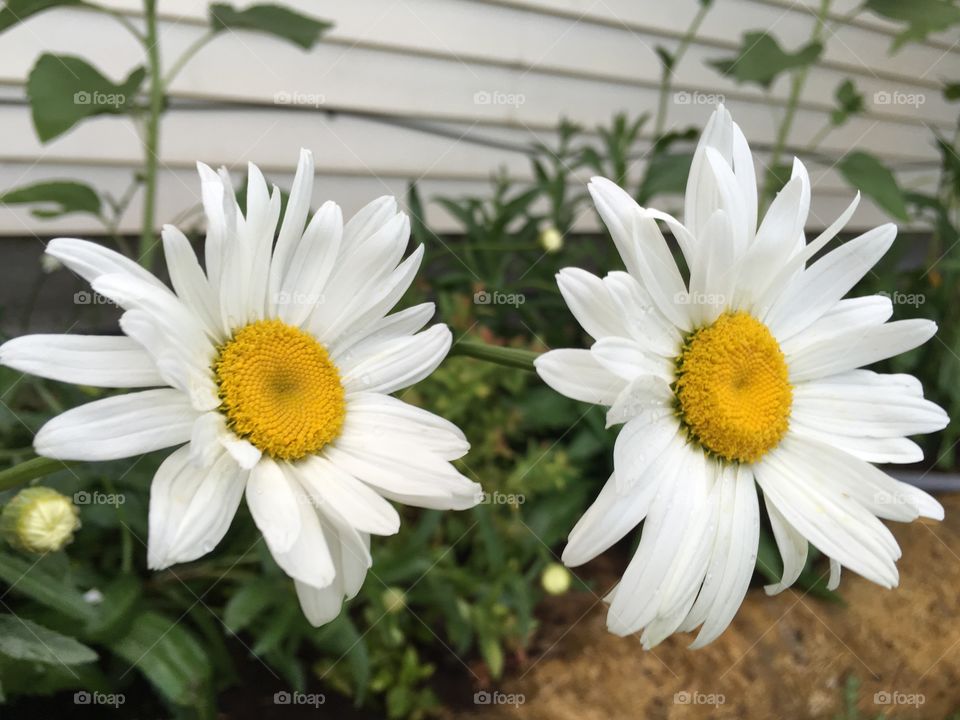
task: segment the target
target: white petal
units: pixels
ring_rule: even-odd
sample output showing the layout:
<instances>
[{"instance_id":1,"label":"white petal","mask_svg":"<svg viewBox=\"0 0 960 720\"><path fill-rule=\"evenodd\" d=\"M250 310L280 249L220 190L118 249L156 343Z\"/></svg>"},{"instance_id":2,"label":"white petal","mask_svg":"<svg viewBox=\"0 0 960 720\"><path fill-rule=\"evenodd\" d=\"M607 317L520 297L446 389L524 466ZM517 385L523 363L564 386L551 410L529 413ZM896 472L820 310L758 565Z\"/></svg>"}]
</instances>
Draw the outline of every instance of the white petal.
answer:
<instances>
[{"instance_id":1,"label":"white petal","mask_svg":"<svg viewBox=\"0 0 960 720\"><path fill-rule=\"evenodd\" d=\"M188 239L177 229L170 225L164 225L162 232L162 237L166 262L172 285L181 301L200 318L207 332L219 342L225 341L228 328L224 328L221 320L218 295L214 292L201 268Z\"/></svg>"},{"instance_id":2,"label":"white petal","mask_svg":"<svg viewBox=\"0 0 960 720\"><path fill-rule=\"evenodd\" d=\"M184 443L190 439L192 426L197 415L182 392L170 389L155 389L101 399L67 411L53 418L42 427L33 441L37 454L52 458L92 461L125 458Z\"/></svg>"},{"instance_id":3,"label":"white petal","mask_svg":"<svg viewBox=\"0 0 960 720\"><path fill-rule=\"evenodd\" d=\"M887 224L859 236L827 254L801 273L782 294L762 319L781 343L804 329L818 319L851 290L888 250L896 235L896 226Z\"/></svg>"},{"instance_id":4,"label":"white petal","mask_svg":"<svg viewBox=\"0 0 960 720\"><path fill-rule=\"evenodd\" d=\"M575 400L597 404L612 405L627 384L624 379L613 374L598 362L589 350L573 349L561 349L547 352L536 358L534 362L537 373L545 383L558 392Z\"/></svg>"},{"instance_id":5,"label":"white petal","mask_svg":"<svg viewBox=\"0 0 960 720\"><path fill-rule=\"evenodd\" d=\"M134 261L119 253L92 242L69 238L56 238L47 244L46 253L57 259L90 283L105 274L121 274L169 293L169 289L157 278Z\"/></svg>"},{"instance_id":6,"label":"white petal","mask_svg":"<svg viewBox=\"0 0 960 720\"><path fill-rule=\"evenodd\" d=\"M265 456L252 470L246 488L247 502L254 520L264 537L273 553L284 553L291 549L300 535L301 501L279 464Z\"/></svg>"},{"instance_id":7,"label":"white petal","mask_svg":"<svg viewBox=\"0 0 960 720\"><path fill-rule=\"evenodd\" d=\"M347 353L361 355L370 350L374 344L387 340L412 335L423 329L435 313L435 305L430 301L399 311L342 336L327 347L334 362L339 362L341 357Z\"/></svg>"},{"instance_id":8,"label":"white petal","mask_svg":"<svg viewBox=\"0 0 960 720\"><path fill-rule=\"evenodd\" d=\"M162 386L167 384L159 374L151 356L134 340L121 336L84 336L51 334L22 336L11 340L0 346L0 363L17 370L41 377L70 383L103 387L139 387Z\"/></svg>"},{"instance_id":9,"label":"white petal","mask_svg":"<svg viewBox=\"0 0 960 720\"><path fill-rule=\"evenodd\" d=\"M312 197L314 173L314 163L312 153L306 149L301 149L296 173L289 197L270 265L269 296L274 297L282 291L283 282L290 268L291 260L297 245L303 235Z\"/></svg>"},{"instance_id":10,"label":"white petal","mask_svg":"<svg viewBox=\"0 0 960 720\"><path fill-rule=\"evenodd\" d=\"M675 418L655 412L641 414L628 421L620 431L615 442L614 453L614 468L619 490L624 492L641 480L655 462L678 434L679 426Z\"/></svg>"},{"instance_id":11,"label":"white petal","mask_svg":"<svg viewBox=\"0 0 960 720\"><path fill-rule=\"evenodd\" d=\"M806 425L825 433L837 433L846 435L885 438L930 433L943 429L950 422L946 412L934 403L907 393L898 393L892 389L881 395L873 385L822 383L812 381L797 385L794 389L792 417Z\"/></svg>"},{"instance_id":12,"label":"white petal","mask_svg":"<svg viewBox=\"0 0 960 720\"><path fill-rule=\"evenodd\" d=\"M597 341L590 349L591 354L599 364L615 375L629 382L643 375L655 375L670 383L673 379L674 367L671 361L658 355L645 351L641 344L629 338L621 337L606 337Z\"/></svg>"},{"instance_id":13,"label":"white petal","mask_svg":"<svg viewBox=\"0 0 960 720\"><path fill-rule=\"evenodd\" d=\"M935 334L937 327L934 322L920 319L912 319L892 322L857 333L850 333L845 336L811 345L791 359L789 366L791 385L843 372L906 352L924 343Z\"/></svg>"},{"instance_id":14,"label":"white petal","mask_svg":"<svg viewBox=\"0 0 960 720\"><path fill-rule=\"evenodd\" d=\"M150 495L148 555L148 566L152 569L162 569L173 564L192 561L211 551L226 534L243 495L246 476L226 454L221 452L217 460L206 470L190 462L190 446L184 446L169 456L161 465L151 484Z\"/></svg>"},{"instance_id":15,"label":"white petal","mask_svg":"<svg viewBox=\"0 0 960 720\"><path fill-rule=\"evenodd\" d=\"M461 430L454 424L432 413L391 396L373 393L354 393L349 398L342 435L350 436L356 433L373 438L388 437L399 442L405 442L436 454L445 460L454 460L466 454L470 446Z\"/></svg>"},{"instance_id":16,"label":"white petal","mask_svg":"<svg viewBox=\"0 0 960 720\"><path fill-rule=\"evenodd\" d=\"M336 569L318 511L286 463L278 464L264 457L251 473L246 494L248 505L258 527L262 532L275 561L289 576L300 582L319 588L328 586L336 578Z\"/></svg>"},{"instance_id":17,"label":"white petal","mask_svg":"<svg viewBox=\"0 0 960 720\"><path fill-rule=\"evenodd\" d=\"M725 472L725 477L733 482L734 486L729 507L722 507L718 515L718 530L703 588L691 612L698 620L701 614L704 620L701 630L690 648L700 648L716 639L729 625L740 606L749 586L756 562L759 533L759 513L757 495L752 473L747 466L739 466L738 470Z\"/></svg>"},{"instance_id":18,"label":"white petal","mask_svg":"<svg viewBox=\"0 0 960 720\"><path fill-rule=\"evenodd\" d=\"M360 392L374 392L387 394L414 384L431 374L447 355L452 341L452 336L448 327L442 324L438 324L416 335L391 339L375 345L362 355L354 356L348 353L341 357L341 379L347 393Z\"/></svg>"},{"instance_id":19,"label":"white petal","mask_svg":"<svg viewBox=\"0 0 960 720\"><path fill-rule=\"evenodd\" d=\"M839 587L841 576L841 566L839 562L832 558L830 558L830 574L827 585L827 589L833 591Z\"/></svg>"},{"instance_id":20,"label":"white petal","mask_svg":"<svg viewBox=\"0 0 960 720\"><path fill-rule=\"evenodd\" d=\"M658 311L649 294L635 278L622 271L607 273L603 279L603 283L609 294L627 336L638 342L646 349L663 357L674 358L679 354L681 336L676 327Z\"/></svg>"},{"instance_id":21,"label":"white petal","mask_svg":"<svg viewBox=\"0 0 960 720\"><path fill-rule=\"evenodd\" d=\"M796 530L783 516L773 501L764 494L765 505L770 519L775 540L782 559L783 570L780 582L765 586L765 590L768 595L774 595L792 586L801 573L806 563L809 545L805 537Z\"/></svg>"},{"instance_id":22,"label":"white petal","mask_svg":"<svg viewBox=\"0 0 960 720\"><path fill-rule=\"evenodd\" d=\"M833 485L833 479L824 476L817 457L810 458L794 450L788 436L779 447L769 452L755 468L758 483L786 520L824 553L839 560L843 565L884 587L894 587L899 582L895 561L899 553L891 534L872 514Z\"/></svg>"},{"instance_id":23,"label":"white petal","mask_svg":"<svg viewBox=\"0 0 960 720\"><path fill-rule=\"evenodd\" d=\"M659 377L648 375L635 378L619 395L607 413L606 424L608 428L616 424L627 422L637 417L644 417L651 423L674 414L673 404L674 397L669 384Z\"/></svg>"},{"instance_id":24,"label":"white petal","mask_svg":"<svg viewBox=\"0 0 960 720\"><path fill-rule=\"evenodd\" d=\"M636 632L654 619L660 610L659 594L683 543L683 538L693 531L699 517L695 511L705 503L707 497L705 460L699 450L685 449L681 452L664 455L667 462L662 466L661 491L653 500L643 528L640 543L622 578L610 605L607 620L608 629L615 634L623 636Z\"/></svg>"},{"instance_id":25,"label":"white petal","mask_svg":"<svg viewBox=\"0 0 960 720\"><path fill-rule=\"evenodd\" d=\"M564 268L557 275L557 283L561 293L569 308L579 324L594 339L618 335L623 336L627 332L622 319L603 281L589 272L575 268Z\"/></svg>"},{"instance_id":26,"label":"white petal","mask_svg":"<svg viewBox=\"0 0 960 720\"><path fill-rule=\"evenodd\" d=\"M296 592L305 616L312 625L318 627L335 619L340 612L344 599L350 599L359 591L371 563L368 547L369 543L369 536L358 533L351 528L330 520L321 515L320 519L326 541L335 565L335 577L329 585L319 588L295 580Z\"/></svg>"},{"instance_id":27,"label":"white petal","mask_svg":"<svg viewBox=\"0 0 960 720\"><path fill-rule=\"evenodd\" d=\"M324 289L333 269L341 245L343 222L341 210L334 202L326 202L315 214L295 249L292 261L282 281L279 293L271 299L281 319L292 325L299 326L305 322L317 305L325 302Z\"/></svg>"},{"instance_id":28,"label":"white petal","mask_svg":"<svg viewBox=\"0 0 960 720\"><path fill-rule=\"evenodd\" d=\"M351 526L363 532L381 535L395 534L400 528L400 518L395 508L369 487L338 467L328 460L321 457L310 457L293 466L294 472L307 492L322 511L327 507L331 508Z\"/></svg>"}]
</instances>

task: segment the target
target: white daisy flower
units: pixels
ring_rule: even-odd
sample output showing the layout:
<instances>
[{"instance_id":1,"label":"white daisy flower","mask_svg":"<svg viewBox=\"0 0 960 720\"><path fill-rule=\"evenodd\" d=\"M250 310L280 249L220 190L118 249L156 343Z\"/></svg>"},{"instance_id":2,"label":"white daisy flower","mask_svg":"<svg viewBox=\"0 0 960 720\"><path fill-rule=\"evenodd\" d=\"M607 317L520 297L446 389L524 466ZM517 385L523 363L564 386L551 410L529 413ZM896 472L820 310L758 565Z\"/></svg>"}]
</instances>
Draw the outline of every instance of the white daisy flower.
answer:
<instances>
[{"instance_id":1,"label":"white daisy flower","mask_svg":"<svg viewBox=\"0 0 960 720\"><path fill-rule=\"evenodd\" d=\"M859 196L835 223L807 245L803 231L810 203L809 177L800 161L757 229L757 192L752 155L741 131L722 106L712 115L696 150L686 190L684 224L661 212L640 207L609 179L593 178L589 190L628 270L600 278L574 267L558 274L559 287L575 318L595 341L589 350L563 349L545 353L535 363L541 378L558 392L577 400L608 406L607 425L624 424L614 444L614 471L596 500L571 532L562 560L571 568L591 560L644 520L640 546L609 597L608 629L623 636L642 630L642 644L649 649L674 632L702 627L693 647L705 646L727 627L745 595L756 561L760 520L757 485L762 492L784 567L782 581L766 589L772 594L791 586L803 568L810 542L831 559L830 588L836 586L843 566L887 588L897 586L899 546L879 518L910 522L920 516L943 519L943 507L926 493L893 479L870 463L912 463L922 460L922 450L906 436L937 431L949 422L944 410L923 398L920 383L909 375L879 374L859 367L905 352L927 341L937 329L933 322L917 319L889 322L893 304L883 295L842 299L890 247L897 229L889 224L871 230L810 263L854 213ZM683 278L656 221L665 221L676 237L689 273Z\"/></svg>"},{"instance_id":2,"label":"white daisy flower","mask_svg":"<svg viewBox=\"0 0 960 720\"><path fill-rule=\"evenodd\" d=\"M389 196L373 201L344 225L339 206L328 201L307 222L313 187L313 156L304 150L274 246L281 204L279 189L269 192L260 170L249 165L246 215L241 214L227 173L198 164L207 223L204 273L185 235L169 225L161 233L173 291L132 260L93 243L72 239L51 240L46 252L89 281L95 291L121 306L123 336L32 335L11 340L0 349L0 363L53 380L113 388L154 388L94 401L53 418L35 436L35 451L47 457L89 461L113 460L180 445L159 467L150 492L148 565L155 570L196 559L212 550L224 536L243 496L277 564L293 579L306 617L316 626L335 618L343 601L357 593L370 566L369 536L397 533L401 519L389 500L427 508L462 509L476 505L481 489L450 465L470 447L460 429L447 421L389 395L430 375L451 347L451 332L442 323L421 330L435 312L432 302L387 315L411 284L423 256L422 245L401 263L409 238L409 221Z\"/></svg>"}]
</instances>

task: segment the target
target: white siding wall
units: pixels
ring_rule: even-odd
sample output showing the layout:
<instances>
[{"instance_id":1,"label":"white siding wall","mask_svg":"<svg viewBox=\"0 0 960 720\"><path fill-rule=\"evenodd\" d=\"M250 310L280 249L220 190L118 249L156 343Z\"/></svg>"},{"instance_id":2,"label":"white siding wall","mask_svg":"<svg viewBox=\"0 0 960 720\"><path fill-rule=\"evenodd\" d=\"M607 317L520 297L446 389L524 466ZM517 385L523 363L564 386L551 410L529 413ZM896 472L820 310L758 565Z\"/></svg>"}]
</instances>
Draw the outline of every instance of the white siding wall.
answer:
<instances>
[{"instance_id":1,"label":"white siding wall","mask_svg":"<svg viewBox=\"0 0 960 720\"><path fill-rule=\"evenodd\" d=\"M424 195L484 192L490 173L503 166L518 178L530 177L525 156L457 139L476 136L516 145L553 140L552 131L561 115L590 127L607 122L618 110L636 114L656 108L660 67L653 48L675 46L699 6L697 0L360 0L334 3L292 0L287 4L335 23L335 29L309 54L273 38L247 33L226 33L200 52L175 82L172 94L176 102L201 101L205 107L172 109L163 126L158 222L167 222L199 200L192 164L198 159L242 170L246 160L258 163L273 180L286 187L301 144L314 150L321 178L316 198L333 197L350 213L367 199L386 192L403 195L408 179L419 179ZM867 112L831 135L820 149L834 158L855 147L874 152L892 164L905 186L930 187L937 159L931 132L951 133L958 113L939 94L942 79L960 79L960 51L955 34L934 36L924 45L907 45L895 56L888 55L894 29L878 18L865 15L854 23L838 24L827 37L825 57L809 76L791 141L800 148L826 123L836 85L851 75L867 99ZM82 178L119 195L141 160L135 126L123 118L94 119L46 146L35 140L22 85L37 56L44 51L80 55L117 80L141 61L141 48L114 20L82 10L56 10L42 14L0 36L0 146L0 189L48 178ZM770 145L788 90L786 77L776 83L768 103L757 89L733 84L704 63L733 53L744 30L767 29L791 50L808 41L816 0L717 0L675 76L675 91L721 93L756 148ZM161 0L161 46L169 62L205 30L206 4L195 0ZM815 187L811 227L829 223L852 194L830 166L809 164ZM0 207L0 233L11 235L93 232L97 225L78 216L51 223L35 220L25 211ZM706 105L671 103L668 126L702 125L710 110ZM440 137L356 114L412 117L445 128L452 137ZM925 100L921 106L873 103L875 92L917 94ZM313 96L323 103L309 110L276 103L277 94ZM522 104L476 103L476 93L523 96ZM853 222L861 227L881 220L883 214L866 202ZM138 0L110 0L106 4L137 17ZM428 218L442 230L456 227L433 205ZM134 201L123 228L136 232L141 207ZM856 6L855 0L834 0L838 17Z\"/></svg>"}]
</instances>

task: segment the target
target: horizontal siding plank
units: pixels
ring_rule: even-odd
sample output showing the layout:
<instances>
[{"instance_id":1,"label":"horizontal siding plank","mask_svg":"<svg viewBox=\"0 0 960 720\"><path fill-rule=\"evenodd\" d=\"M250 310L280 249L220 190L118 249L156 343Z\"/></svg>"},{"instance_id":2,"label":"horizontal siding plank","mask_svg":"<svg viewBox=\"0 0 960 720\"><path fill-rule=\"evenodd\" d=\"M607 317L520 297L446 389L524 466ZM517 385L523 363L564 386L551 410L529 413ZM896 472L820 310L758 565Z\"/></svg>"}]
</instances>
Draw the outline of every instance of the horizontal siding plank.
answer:
<instances>
[{"instance_id":1,"label":"horizontal siding plank","mask_svg":"<svg viewBox=\"0 0 960 720\"><path fill-rule=\"evenodd\" d=\"M620 83L518 71L496 66L464 66L461 62L354 47L345 59L343 48L324 43L308 55L264 37L248 36L242 44L218 41L205 50L199 62L185 69L177 86L182 97L274 103L278 92L288 97L321 97L325 107L541 129L553 126L562 115L589 126L607 123L614 112L623 110L635 113L655 107L658 94L653 87L626 88ZM928 127L922 124L910 125L886 119L858 117L829 136L822 146L825 151L843 151L855 145L878 153L911 158L935 158ZM12 30L1 52L7 79L25 74L39 49L37 36L26 28ZM742 100L731 104L746 134L758 144L771 143L775 134L769 107L759 98ZM82 50L97 64L114 70L116 77L139 56L131 40L111 35L112 40ZM62 23L55 25L61 37L46 37L44 42L60 49L77 45L77 38L97 30L100 19L86 13L76 13L78 24L66 29ZM803 144L822 128L827 116L822 111L803 108L797 113L793 137ZM710 109L701 103L673 104L669 124L678 126L701 125ZM169 27L165 36L173 46L190 42L184 28Z\"/></svg>"},{"instance_id":2,"label":"horizontal siding plank","mask_svg":"<svg viewBox=\"0 0 960 720\"><path fill-rule=\"evenodd\" d=\"M325 45L332 48L340 67L370 48L425 56L453 63L456 69L471 74L475 64L491 64L524 72L562 74L624 85L654 87L659 83L659 63L653 50L663 38L626 27L611 27L480 3L445 0L418 0L386 5L378 0L357 0L336 10L332 16L337 25ZM898 81L875 76L876 59L865 60L849 70L860 73L859 84L871 116L951 126L956 112L931 86L960 66L959 56L935 50L932 57L910 63L898 55L896 65L909 75ZM675 81L678 90L719 92L734 97L762 98L760 88L737 85L706 65L706 61L729 56L731 50L693 44L686 60L678 67ZM37 27L21 29L26 46L8 49L9 59L0 54L9 80L22 81L42 43L76 45L78 27L51 13L29 21ZM215 43L232 49L234 69L245 64L273 66L264 95L270 98L296 50L276 53L276 41L241 34L220 37ZM137 61L139 48L122 37L124 31L109 20L84 12L74 12L76 22L89 25L100 36L117 34L119 46L96 61L118 74ZM812 109L829 110L835 89L848 72L819 66L811 74L801 101ZM176 20L163 25L161 31L169 59L200 31L181 20L180 13L171 13ZM784 103L788 93L788 79L783 76L774 84L770 96ZM182 8L188 21L202 20L195 5ZM883 102L917 96L922 106L909 102ZM857 53L877 47L861 39ZM851 47L838 33L833 45ZM315 51L318 66L323 67L323 49ZM202 87L188 87L188 93L204 92ZM798 23L784 23L785 28L794 28ZM174 91L185 90L181 84L175 84ZM281 59L285 65L278 68L275 58ZM801 23L802 34L809 32Z\"/></svg>"},{"instance_id":3,"label":"horizontal siding plank","mask_svg":"<svg viewBox=\"0 0 960 720\"><path fill-rule=\"evenodd\" d=\"M120 196L131 181L132 170L128 168L83 165L3 163L0 167L0 189L53 179L79 179L115 196ZM321 174L315 180L314 206L318 207L324 200L332 199L339 203L348 217L373 198L386 194L405 199L409 179L401 177ZM36 219L23 207L0 206L0 235L50 237L62 234L77 235L102 234L102 227L95 219L74 215L52 221ZM487 181L437 178L424 178L418 185L426 204L427 222L438 232L458 232L463 229L434 199L439 196L460 197L470 196L489 197L491 187ZM159 172L157 215L160 223L174 222L185 213L199 208L199 183L194 170L176 168ZM852 198L851 189L833 189L812 172L813 195L808 227L811 232L822 229L843 211ZM868 200L864 200L850 223L849 228L868 228L890 220ZM120 225L121 233L138 234L142 206L138 195L131 204ZM597 218L587 207L576 223L576 230L584 231L597 229ZM266 172L268 180L283 188L290 188L292 173ZM669 212L682 215L679 198L665 198L655 204ZM243 173L233 172L234 181L239 183Z\"/></svg>"}]
</instances>

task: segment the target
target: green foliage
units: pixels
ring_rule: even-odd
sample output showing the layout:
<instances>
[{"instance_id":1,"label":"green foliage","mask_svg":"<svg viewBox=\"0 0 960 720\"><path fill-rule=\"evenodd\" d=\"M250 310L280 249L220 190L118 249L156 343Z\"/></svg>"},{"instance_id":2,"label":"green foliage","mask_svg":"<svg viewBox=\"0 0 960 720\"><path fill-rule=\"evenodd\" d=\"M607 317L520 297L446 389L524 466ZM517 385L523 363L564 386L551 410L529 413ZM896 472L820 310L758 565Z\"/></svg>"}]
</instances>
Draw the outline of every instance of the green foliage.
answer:
<instances>
[{"instance_id":1,"label":"green foliage","mask_svg":"<svg viewBox=\"0 0 960 720\"><path fill-rule=\"evenodd\" d=\"M876 157L863 151L855 151L847 154L837 163L837 169L852 186L859 189L893 217L906 222L909 218L903 194L892 172Z\"/></svg>"},{"instance_id":2,"label":"green foliage","mask_svg":"<svg viewBox=\"0 0 960 720\"><path fill-rule=\"evenodd\" d=\"M311 49L323 34L332 27L331 23L317 20L276 4L266 4L252 5L241 11L226 3L214 3L209 6L211 28L216 32L239 29L258 32L275 36L293 43L306 50Z\"/></svg>"},{"instance_id":3,"label":"green foliage","mask_svg":"<svg viewBox=\"0 0 960 720\"><path fill-rule=\"evenodd\" d=\"M843 124L853 115L863 112L864 108L864 99L861 93L857 90L855 85L852 80L846 78L837 88L835 92L835 99L837 103L837 107L831 112L831 123L835 126L839 126Z\"/></svg>"},{"instance_id":4,"label":"green foliage","mask_svg":"<svg viewBox=\"0 0 960 720\"><path fill-rule=\"evenodd\" d=\"M96 652L72 638L53 631L29 620L21 619L12 614L0 614L0 654L12 659L38 663L73 665L92 662L98 658Z\"/></svg>"},{"instance_id":5,"label":"green foliage","mask_svg":"<svg viewBox=\"0 0 960 720\"><path fill-rule=\"evenodd\" d=\"M42 11L59 7L79 7L88 5L81 0L6 0L0 11L0 32L5 30Z\"/></svg>"},{"instance_id":6,"label":"green foliage","mask_svg":"<svg viewBox=\"0 0 960 720\"><path fill-rule=\"evenodd\" d=\"M709 63L723 74L734 79L739 83L754 83L765 89L769 89L774 80L782 73L811 65L819 59L823 49L822 45L814 40L792 54L784 50L773 36L765 32L746 32L743 36L740 50L734 57Z\"/></svg>"},{"instance_id":7,"label":"green foliage","mask_svg":"<svg viewBox=\"0 0 960 720\"><path fill-rule=\"evenodd\" d=\"M950 0L911 0L907 2L900 0L866 0L865 8L889 20L900 23L906 26L895 38L891 51L896 51L909 41L923 42L930 33L946 31L951 25L960 23L960 9Z\"/></svg>"},{"instance_id":8,"label":"green foliage","mask_svg":"<svg viewBox=\"0 0 960 720\"><path fill-rule=\"evenodd\" d=\"M0 203L11 205L17 204L40 205L31 211L35 217L50 219L57 218L72 213L85 213L100 217L101 209L101 201L95 190L83 183L72 181L44 181L0 194Z\"/></svg>"},{"instance_id":9,"label":"green foliage","mask_svg":"<svg viewBox=\"0 0 960 720\"><path fill-rule=\"evenodd\" d=\"M116 115L128 113L134 106L137 94L147 73L144 67L133 69L125 80L117 85L80 57L44 53L38 60L31 71L27 83L27 90L35 129L39 137L44 143L66 132L83 119L99 115Z\"/></svg>"}]
</instances>

